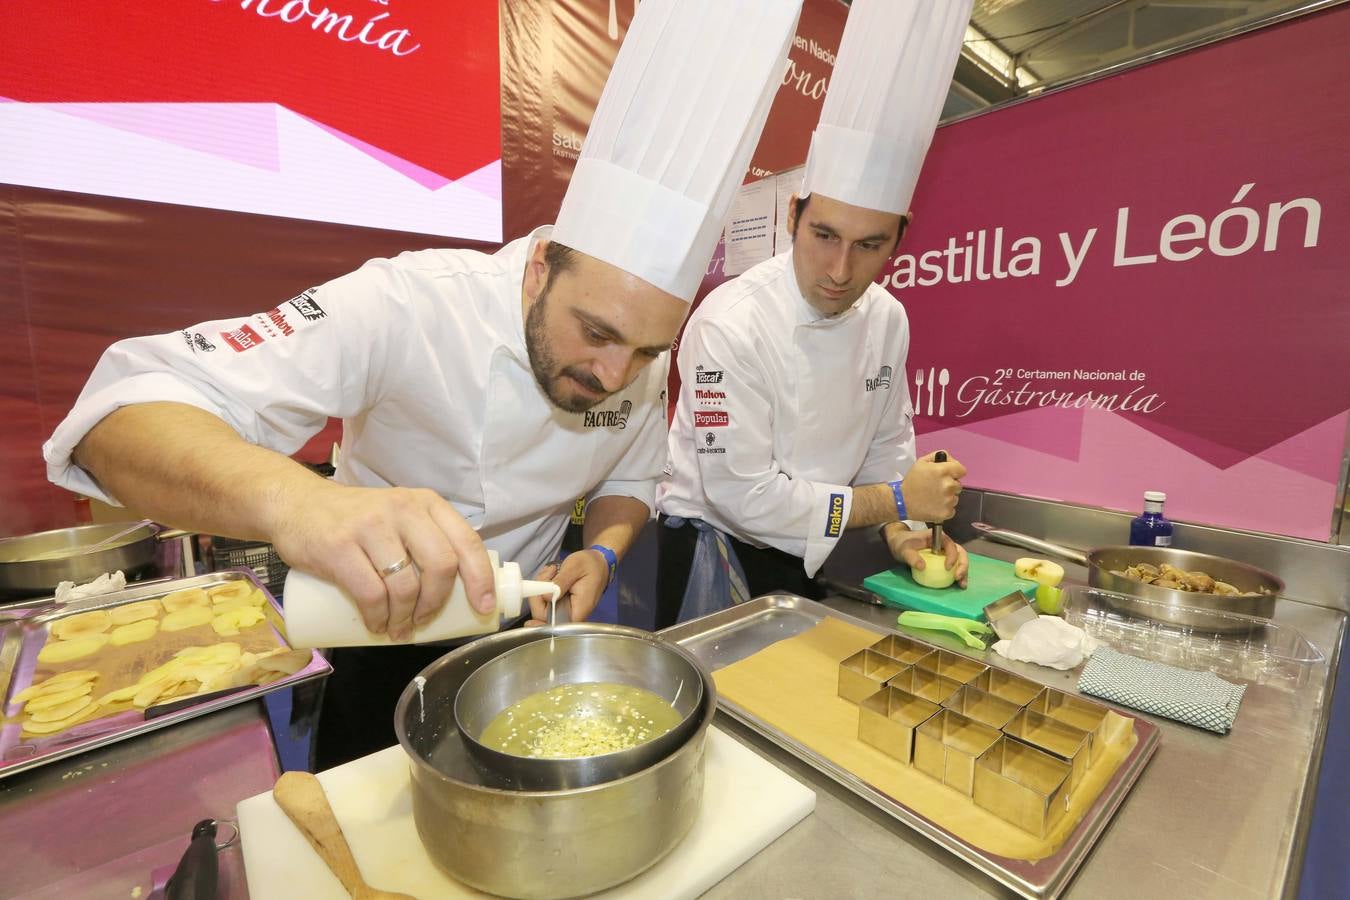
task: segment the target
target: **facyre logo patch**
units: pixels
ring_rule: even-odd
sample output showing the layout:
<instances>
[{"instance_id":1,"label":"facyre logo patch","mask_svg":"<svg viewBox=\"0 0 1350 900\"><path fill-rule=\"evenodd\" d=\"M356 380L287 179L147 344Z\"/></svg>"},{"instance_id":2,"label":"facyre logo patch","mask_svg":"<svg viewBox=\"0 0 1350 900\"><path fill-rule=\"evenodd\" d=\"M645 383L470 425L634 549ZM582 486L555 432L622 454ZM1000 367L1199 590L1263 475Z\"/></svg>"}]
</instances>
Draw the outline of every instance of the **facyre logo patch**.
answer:
<instances>
[{"instance_id":1,"label":"facyre logo patch","mask_svg":"<svg viewBox=\"0 0 1350 900\"><path fill-rule=\"evenodd\" d=\"M889 389L892 382L892 367L883 364L875 377L865 379L865 392L872 392L878 389Z\"/></svg>"},{"instance_id":2,"label":"facyre logo patch","mask_svg":"<svg viewBox=\"0 0 1350 900\"><path fill-rule=\"evenodd\" d=\"M584 414L584 426L591 428L611 428L619 430L625 429L632 407L632 401L624 400L617 410L587 410Z\"/></svg>"}]
</instances>

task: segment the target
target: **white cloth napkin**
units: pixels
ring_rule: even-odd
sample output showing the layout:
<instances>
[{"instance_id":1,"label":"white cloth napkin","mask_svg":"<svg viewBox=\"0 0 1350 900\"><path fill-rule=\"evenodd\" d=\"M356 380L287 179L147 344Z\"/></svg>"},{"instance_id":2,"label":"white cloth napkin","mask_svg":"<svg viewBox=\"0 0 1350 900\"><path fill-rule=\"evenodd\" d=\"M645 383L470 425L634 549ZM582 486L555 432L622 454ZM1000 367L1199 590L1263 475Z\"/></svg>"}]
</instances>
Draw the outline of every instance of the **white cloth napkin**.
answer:
<instances>
[{"instance_id":1,"label":"white cloth napkin","mask_svg":"<svg viewBox=\"0 0 1350 900\"><path fill-rule=\"evenodd\" d=\"M55 598L58 603L67 603L73 601L121 590L126 587L126 578L121 570L111 573L104 573L94 580L78 586L73 581L63 581L58 584L55 594Z\"/></svg>"},{"instance_id":2,"label":"white cloth napkin","mask_svg":"<svg viewBox=\"0 0 1350 900\"><path fill-rule=\"evenodd\" d=\"M1033 663L1061 670L1069 670L1077 667L1097 648L1098 642L1083 630L1055 616L1041 615L1035 620L1022 625L1011 640L1001 640L995 643L992 649L1010 660Z\"/></svg>"}]
</instances>

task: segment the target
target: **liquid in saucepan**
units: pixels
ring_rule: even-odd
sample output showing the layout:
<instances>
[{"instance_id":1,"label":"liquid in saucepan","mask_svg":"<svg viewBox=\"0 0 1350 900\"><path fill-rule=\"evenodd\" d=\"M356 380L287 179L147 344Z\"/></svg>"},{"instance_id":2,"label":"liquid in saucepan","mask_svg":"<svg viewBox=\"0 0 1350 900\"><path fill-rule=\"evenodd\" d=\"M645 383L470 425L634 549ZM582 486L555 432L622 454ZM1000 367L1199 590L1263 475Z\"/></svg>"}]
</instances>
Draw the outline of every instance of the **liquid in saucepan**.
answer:
<instances>
[{"instance_id":1,"label":"liquid in saucepan","mask_svg":"<svg viewBox=\"0 0 1350 900\"><path fill-rule=\"evenodd\" d=\"M537 758L576 758L606 754L635 747L671 731L680 722L680 715L668 701L651 691L625 684L593 682L565 684L532 694L504 710L487 725L479 739L485 746L512 755Z\"/></svg>"}]
</instances>

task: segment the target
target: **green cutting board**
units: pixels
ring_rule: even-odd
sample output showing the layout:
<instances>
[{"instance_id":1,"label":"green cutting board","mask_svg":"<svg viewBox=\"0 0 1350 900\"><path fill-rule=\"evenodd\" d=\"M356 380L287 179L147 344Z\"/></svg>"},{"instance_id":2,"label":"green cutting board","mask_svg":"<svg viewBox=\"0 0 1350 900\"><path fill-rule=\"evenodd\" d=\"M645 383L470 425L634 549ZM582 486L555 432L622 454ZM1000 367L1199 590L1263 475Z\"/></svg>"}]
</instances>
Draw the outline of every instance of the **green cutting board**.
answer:
<instances>
[{"instance_id":1,"label":"green cutting board","mask_svg":"<svg viewBox=\"0 0 1350 900\"><path fill-rule=\"evenodd\" d=\"M1031 597L1036 587L1035 581L1017 578L1011 563L971 553L969 559L968 587L964 590L956 586L945 589L934 589L921 586L913 580L908 566L901 565L868 577L863 582L864 588L878 595L889 604L902 608L985 621L983 607L1019 589Z\"/></svg>"}]
</instances>

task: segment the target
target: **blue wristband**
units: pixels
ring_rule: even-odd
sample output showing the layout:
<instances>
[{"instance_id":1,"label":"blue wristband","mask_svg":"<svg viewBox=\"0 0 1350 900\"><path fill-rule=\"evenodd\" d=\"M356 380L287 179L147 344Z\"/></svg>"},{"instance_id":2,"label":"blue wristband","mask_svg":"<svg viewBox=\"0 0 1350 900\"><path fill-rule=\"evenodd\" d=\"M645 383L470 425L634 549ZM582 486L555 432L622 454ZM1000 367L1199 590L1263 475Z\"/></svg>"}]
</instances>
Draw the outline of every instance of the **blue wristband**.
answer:
<instances>
[{"instance_id":1,"label":"blue wristband","mask_svg":"<svg viewBox=\"0 0 1350 900\"><path fill-rule=\"evenodd\" d=\"M606 587L613 582L617 572L618 561L617 556L613 550L600 544L593 544L588 549L598 552L605 558L608 568L608 576Z\"/></svg>"},{"instance_id":2,"label":"blue wristband","mask_svg":"<svg viewBox=\"0 0 1350 900\"><path fill-rule=\"evenodd\" d=\"M903 479L898 479L888 483L892 491L899 521L904 522L907 518L907 511L902 491L901 485Z\"/></svg>"}]
</instances>

